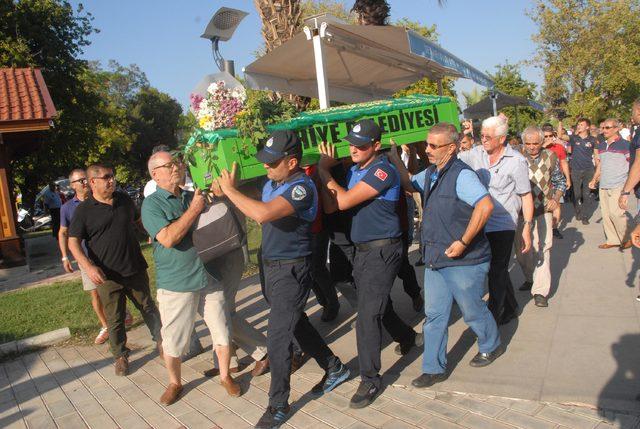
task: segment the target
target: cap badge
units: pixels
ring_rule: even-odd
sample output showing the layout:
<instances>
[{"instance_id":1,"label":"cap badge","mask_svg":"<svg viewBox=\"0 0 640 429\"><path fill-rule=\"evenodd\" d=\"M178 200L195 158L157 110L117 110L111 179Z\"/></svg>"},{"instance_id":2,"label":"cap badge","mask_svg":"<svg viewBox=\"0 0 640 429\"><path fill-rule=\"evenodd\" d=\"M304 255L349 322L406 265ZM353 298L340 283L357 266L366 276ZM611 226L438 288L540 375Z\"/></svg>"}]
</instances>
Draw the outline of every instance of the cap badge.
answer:
<instances>
[{"instance_id":1,"label":"cap badge","mask_svg":"<svg viewBox=\"0 0 640 429\"><path fill-rule=\"evenodd\" d=\"M360 124L356 124L353 128L352 131L355 133L359 133L361 130L361 126Z\"/></svg>"},{"instance_id":2,"label":"cap badge","mask_svg":"<svg viewBox=\"0 0 640 429\"><path fill-rule=\"evenodd\" d=\"M268 139L265 145L267 147L271 147L273 144L273 137L272 137Z\"/></svg>"}]
</instances>

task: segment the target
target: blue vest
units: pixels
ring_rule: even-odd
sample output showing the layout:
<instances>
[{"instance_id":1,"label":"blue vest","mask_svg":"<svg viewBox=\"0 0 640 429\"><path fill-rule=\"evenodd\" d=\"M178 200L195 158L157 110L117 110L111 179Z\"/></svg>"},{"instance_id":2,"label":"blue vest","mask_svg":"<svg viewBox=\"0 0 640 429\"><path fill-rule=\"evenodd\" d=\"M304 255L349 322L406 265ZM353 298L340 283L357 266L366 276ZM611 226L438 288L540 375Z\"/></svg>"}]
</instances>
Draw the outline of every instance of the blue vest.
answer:
<instances>
[{"instance_id":1,"label":"blue vest","mask_svg":"<svg viewBox=\"0 0 640 429\"><path fill-rule=\"evenodd\" d=\"M293 259L310 255L312 250L311 243L311 226L316 216L318 208L318 197L316 188L311 178L301 172L292 176L280 185L270 180L263 187L262 202L268 202L288 191L297 184L305 183L313 192L313 205L301 212L296 211L292 215L266 223L262 227L262 254L263 258L271 260Z\"/></svg>"},{"instance_id":2,"label":"blue vest","mask_svg":"<svg viewBox=\"0 0 640 429\"><path fill-rule=\"evenodd\" d=\"M474 265L489 261L491 257L490 247L483 230L478 233L470 243L460 257L453 259L445 255L445 250L455 241L461 238L466 230L474 208L458 198L456 190L456 184L458 176L463 169L472 170L468 165L455 157L447 163L439 173L432 189L432 175L435 171L436 166L431 166L426 170L423 200L424 205L421 238L423 246L423 260L427 268L434 269L456 266Z\"/></svg>"}]
</instances>

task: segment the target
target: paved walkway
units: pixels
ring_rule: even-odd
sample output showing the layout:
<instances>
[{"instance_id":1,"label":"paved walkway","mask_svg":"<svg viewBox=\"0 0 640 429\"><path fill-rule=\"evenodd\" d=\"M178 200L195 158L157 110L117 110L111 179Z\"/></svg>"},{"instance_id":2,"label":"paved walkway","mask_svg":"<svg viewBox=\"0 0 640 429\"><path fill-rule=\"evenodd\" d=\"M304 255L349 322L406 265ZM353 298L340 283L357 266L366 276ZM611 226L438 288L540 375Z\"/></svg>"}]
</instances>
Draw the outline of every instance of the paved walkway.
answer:
<instances>
[{"instance_id":1,"label":"paved walkway","mask_svg":"<svg viewBox=\"0 0 640 429\"><path fill-rule=\"evenodd\" d=\"M383 355L384 393L367 410L349 410L347 401L357 385L355 380L320 399L310 396L309 389L322 374L315 362L309 362L292 378L295 412L289 423L289 427L384 428L422 427L447 428L549 428L640 427L640 403L635 399L640 391L640 307L632 284L640 264L637 252L596 249L603 237L597 214L590 226L567 224L564 240L556 240L552 264L556 279L549 309L535 308L526 292L516 292L523 310L519 319L500 329L508 351L490 367L475 369L466 364L476 352L473 337L457 314L452 316L449 343L450 378L435 389L413 390L409 381L420 374L420 350L399 359L393 352L394 344L385 339ZM106 346L53 348L4 363L0 368L0 427L143 427L244 428L257 421L267 401L268 375L252 380L247 370L239 377L246 393L240 398L228 398L215 380L206 380L199 374L210 366L210 351L186 363L183 376L187 391L183 400L167 408L156 403L166 383L165 370L152 350L147 330L143 327L128 333L133 352L133 372L128 378L115 377ZM316 300L310 299L308 309L312 322L321 330L337 355L353 370L357 369L353 312L343 299L339 319L333 324L321 323ZM265 330L267 311L254 277L246 280L238 296L239 312L258 328ZM394 288L394 302L402 317L420 329L421 316L414 313L401 287ZM520 270L514 266L511 276L517 289L522 280ZM202 322L197 326L205 345L209 345Z\"/></svg>"}]
</instances>

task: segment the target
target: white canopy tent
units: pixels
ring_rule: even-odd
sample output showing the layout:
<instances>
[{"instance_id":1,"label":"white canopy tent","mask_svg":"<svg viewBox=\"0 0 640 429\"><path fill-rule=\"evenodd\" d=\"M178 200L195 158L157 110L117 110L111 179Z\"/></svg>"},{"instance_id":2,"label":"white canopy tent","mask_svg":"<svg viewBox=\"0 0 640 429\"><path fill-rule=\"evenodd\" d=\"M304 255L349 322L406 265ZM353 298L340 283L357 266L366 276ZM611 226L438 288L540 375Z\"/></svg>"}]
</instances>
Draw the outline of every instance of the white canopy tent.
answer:
<instances>
[{"instance_id":1,"label":"white canopy tent","mask_svg":"<svg viewBox=\"0 0 640 429\"><path fill-rule=\"evenodd\" d=\"M446 76L469 78L484 86L493 87L493 81L487 76L412 30L393 26L365 26L344 24L328 14L308 20L303 32L242 69L248 86L254 89L271 90L319 98L321 108L329 107L329 100L347 103L372 101L391 97L393 93L425 77L440 82Z\"/></svg>"}]
</instances>

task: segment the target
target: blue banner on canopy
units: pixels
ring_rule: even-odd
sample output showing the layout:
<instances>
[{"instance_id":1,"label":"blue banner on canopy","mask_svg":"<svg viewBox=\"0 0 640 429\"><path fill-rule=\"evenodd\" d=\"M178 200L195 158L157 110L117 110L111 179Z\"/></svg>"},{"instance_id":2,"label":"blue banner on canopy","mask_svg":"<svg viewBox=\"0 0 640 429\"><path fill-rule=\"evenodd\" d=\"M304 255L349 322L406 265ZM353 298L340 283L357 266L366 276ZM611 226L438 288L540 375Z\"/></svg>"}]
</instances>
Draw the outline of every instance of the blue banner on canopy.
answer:
<instances>
[{"instance_id":1,"label":"blue banner on canopy","mask_svg":"<svg viewBox=\"0 0 640 429\"><path fill-rule=\"evenodd\" d=\"M456 71L464 77L472 80L478 84L491 89L495 84L491 78L445 50L412 30L408 30L407 33L411 53L421 56L437 63L443 66Z\"/></svg>"}]
</instances>

